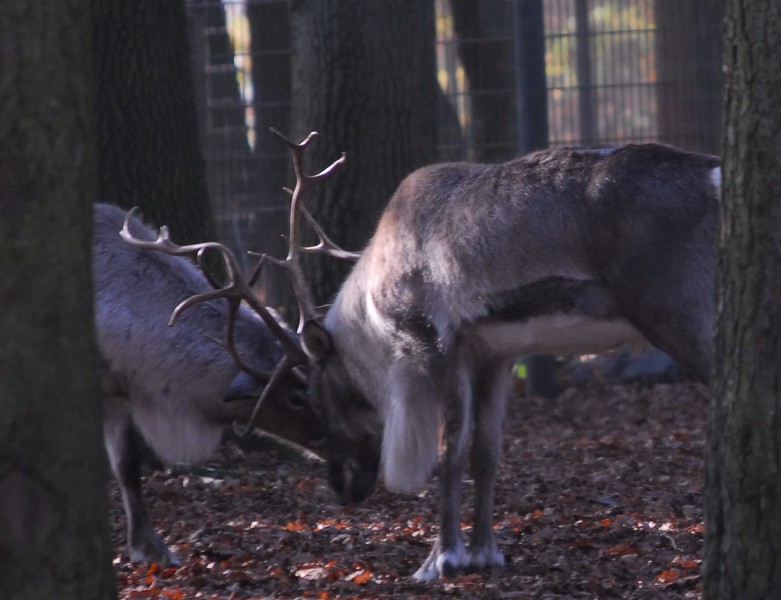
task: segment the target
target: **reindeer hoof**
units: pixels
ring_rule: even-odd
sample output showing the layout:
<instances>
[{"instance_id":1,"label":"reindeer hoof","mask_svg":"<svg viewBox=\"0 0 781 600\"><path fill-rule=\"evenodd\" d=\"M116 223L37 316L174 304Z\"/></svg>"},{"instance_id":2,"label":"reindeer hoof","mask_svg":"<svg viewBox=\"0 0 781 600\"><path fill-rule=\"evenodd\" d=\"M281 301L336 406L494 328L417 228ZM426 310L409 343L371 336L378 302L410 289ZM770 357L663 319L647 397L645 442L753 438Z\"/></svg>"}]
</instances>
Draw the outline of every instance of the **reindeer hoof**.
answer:
<instances>
[{"instance_id":1,"label":"reindeer hoof","mask_svg":"<svg viewBox=\"0 0 781 600\"><path fill-rule=\"evenodd\" d=\"M456 576L460 571L469 566L469 558L462 546L449 550L442 550L436 545L422 565L413 576L414 579L421 582L432 581L441 577L447 578Z\"/></svg>"},{"instance_id":2,"label":"reindeer hoof","mask_svg":"<svg viewBox=\"0 0 781 600\"><path fill-rule=\"evenodd\" d=\"M156 563L162 567L175 566L180 566L181 563L177 556L171 552L159 538L155 536L155 538L146 540L145 544L134 544L129 549L130 562L141 562Z\"/></svg>"},{"instance_id":3,"label":"reindeer hoof","mask_svg":"<svg viewBox=\"0 0 781 600\"><path fill-rule=\"evenodd\" d=\"M471 570L480 571L486 569L503 568L505 564L505 560L503 554L498 548L495 543L482 547L472 547L470 550L470 556L469 565Z\"/></svg>"}]
</instances>

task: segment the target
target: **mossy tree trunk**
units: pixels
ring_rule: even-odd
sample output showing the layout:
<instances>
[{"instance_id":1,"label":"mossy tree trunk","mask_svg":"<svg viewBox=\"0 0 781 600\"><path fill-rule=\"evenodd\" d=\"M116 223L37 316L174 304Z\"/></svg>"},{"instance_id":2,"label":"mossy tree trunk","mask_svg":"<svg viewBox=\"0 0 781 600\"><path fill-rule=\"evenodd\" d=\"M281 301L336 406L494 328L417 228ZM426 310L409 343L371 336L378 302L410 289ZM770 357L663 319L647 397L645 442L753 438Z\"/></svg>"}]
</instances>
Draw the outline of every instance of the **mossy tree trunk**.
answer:
<instances>
[{"instance_id":1,"label":"mossy tree trunk","mask_svg":"<svg viewBox=\"0 0 781 600\"><path fill-rule=\"evenodd\" d=\"M706 540L704 576L704 599L750 600L781 598L781 177L781 5L777 2L755 2L751 0L728 0L725 37L726 91L723 186L718 274L719 280L716 322L714 388L707 443Z\"/></svg>"},{"instance_id":2,"label":"mossy tree trunk","mask_svg":"<svg viewBox=\"0 0 781 600\"><path fill-rule=\"evenodd\" d=\"M116 597L108 521L107 483L108 472L101 432L102 424L92 306L91 259L92 204L95 188L89 0L5 0L0 6L0 179L0 453L0 596L5 599L39 599L78 600Z\"/></svg>"}]
</instances>

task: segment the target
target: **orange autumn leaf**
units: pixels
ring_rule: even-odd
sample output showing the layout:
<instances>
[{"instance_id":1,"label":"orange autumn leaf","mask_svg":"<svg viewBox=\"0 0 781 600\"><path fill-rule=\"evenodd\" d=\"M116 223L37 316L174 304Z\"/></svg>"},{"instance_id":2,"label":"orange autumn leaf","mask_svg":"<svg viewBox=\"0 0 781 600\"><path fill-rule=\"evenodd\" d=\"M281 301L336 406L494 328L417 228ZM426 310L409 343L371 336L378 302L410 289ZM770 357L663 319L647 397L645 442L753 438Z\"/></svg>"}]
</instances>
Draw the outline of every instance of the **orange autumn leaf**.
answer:
<instances>
[{"instance_id":1,"label":"orange autumn leaf","mask_svg":"<svg viewBox=\"0 0 781 600\"><path fill-rule=\"evenodd\" d=\"M694 525L687 528L686 530L688 533L699 534L703 534L704 532L704 527L702 523L699 523Z\"/></svg>"},{"instance_id":2,"label":"orange autumn leaf","mask_svg":"<svg viewBox=\"0 0 781 600\"><path fill-rule=\"evenodd\" d=\"M352 581L357 584L362 585L372 580L372 572L369 570L360 570L362 571L357 571L350 575L347 579L348 581Z\"/></svg>"},{"instance_id":3,"label":"orange autumn leaf","mask_svg":"<svg viewBox=\"0 0 781 600\"><path fill-rule=\"evenodd\" d=\"M269 567L267 570L268 574L274 577L278 578L282 577L286 575L286 571L276 566L272 566L274 567Z\"/></svg>"},{"instance_id":4,"label":"orange autumn leaf","mask_svg":"<svg viewBox=\"0 0 781 600\"><path fill-rule=\"evenodd\" d=\"M672 583L678 580L681 576L681 572L677 569L664 569L656 578L657 583L663 584L668 583Z\"/></svg>"},{"instance_id":5,"label":"orange autumn leaf","mask_svg":"<svg viewBox=\"0 0 781 600\"><path fill-rule=\"evenodd\" d=\"M294 521L296 522L291 521L286 524L282 529L288 531L294 532L298 532L308 530L308 526L304 523L300 521Z\"/></svg>"},{"instance_id":6,"label":"orange autumn leaf","mask_svg":"<svg viewBox=\"0 0 781 600\"><path fill-rule=\"evenodd\" d=\"M676 565L685 570L698 570L700 566L700 561L696 559L688 559L681 557L676 557L672 562Z\"/></svg>"},{"instance_id":7,"label":"orange autumn leaf","mask_svg":"<svg viewBox=\"0 0 781 600\"><path fill-rule=\"evenodd\" d=\"M620 544L613 546L609 547L604 550L604 555L618 557L632 555L638 555L641 553L638 549L627 544Z\"/></svg>"}]
</instances>

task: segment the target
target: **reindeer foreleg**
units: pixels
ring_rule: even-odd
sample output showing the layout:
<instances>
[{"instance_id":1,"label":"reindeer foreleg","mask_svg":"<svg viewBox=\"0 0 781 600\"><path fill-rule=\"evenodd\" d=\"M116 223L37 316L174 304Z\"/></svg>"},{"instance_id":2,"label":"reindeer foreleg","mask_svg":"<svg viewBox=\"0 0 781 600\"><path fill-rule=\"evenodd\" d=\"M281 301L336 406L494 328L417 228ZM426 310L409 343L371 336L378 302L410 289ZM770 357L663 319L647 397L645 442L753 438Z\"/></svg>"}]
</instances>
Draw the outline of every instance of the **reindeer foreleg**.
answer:
<instances>
[{"instance_id":1,"label":"reindeer foreleg","mask_svg":"<svg viewBox=\"0 0 781 600\"><path fill-rule=\"evenodd\" d=\"M470 548L470 567L474 569L497 568L504 566L504 558L496 543L493 532L494 483L501 453L502 425L510 382L510 369L508 364L502 362L497 365L491 365L483 369L478 375L475 386L474 410L475 422L471 452L471 469L475 484L475 513Z\"/></svg>"},{"instance_id":2,"label":"reindeer foreleg","mask_svg":"<svg viewBox=\"0 0 781 600\"><path fill-rule=\"evenodd\" d=\"M461 531L461 477L469 434L472 396L469 375L465 369L458 369L458 378L453 377L453 373L445 374L442 379L450 382L436 388L440 390L444 409L445 430L444 435L445 452L440 465L439 477L441 508L439 534L429 555L413 577L420 581L427 581L442 577L451 577L470 564L469 557L466 551Z\"/></svg>"}]
</instances>

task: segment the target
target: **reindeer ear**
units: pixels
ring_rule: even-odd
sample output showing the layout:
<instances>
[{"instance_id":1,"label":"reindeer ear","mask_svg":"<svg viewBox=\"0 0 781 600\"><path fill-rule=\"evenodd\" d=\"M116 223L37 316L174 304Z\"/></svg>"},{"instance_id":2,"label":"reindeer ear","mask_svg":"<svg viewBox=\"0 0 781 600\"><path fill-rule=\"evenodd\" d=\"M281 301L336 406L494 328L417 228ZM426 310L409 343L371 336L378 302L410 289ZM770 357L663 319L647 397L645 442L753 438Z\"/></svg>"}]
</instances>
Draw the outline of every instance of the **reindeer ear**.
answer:
<instances>
[{"instance_id":1,"label":"reindeer ear","mask_svg":"<svg viewBox=\"0 0 781 600\"><path fill-rule=\"evenodd\" d=\"M310 358L316 362L324 361L333 351L333 343L330 335L327 330L320 325L317 321L311 320L307 320L304 324L301 334L302 345L305 352Z\"/></svg>"}]
</instances>

